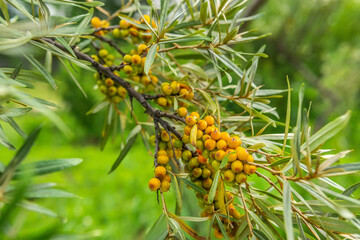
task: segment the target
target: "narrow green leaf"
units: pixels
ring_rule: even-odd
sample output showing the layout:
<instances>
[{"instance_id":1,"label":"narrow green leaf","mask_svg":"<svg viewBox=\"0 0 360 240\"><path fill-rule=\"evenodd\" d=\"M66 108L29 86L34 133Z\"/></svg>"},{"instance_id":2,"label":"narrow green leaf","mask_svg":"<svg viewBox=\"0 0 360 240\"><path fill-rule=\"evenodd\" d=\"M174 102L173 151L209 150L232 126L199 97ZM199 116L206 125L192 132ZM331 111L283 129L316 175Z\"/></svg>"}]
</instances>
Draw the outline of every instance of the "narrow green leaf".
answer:
<instances>
[{"instance_id":1,"label":"narrow green leaf","mask_svg":"<svg viewBox=\"0 0 360 240\"><path fill-rule=\"evenodd\" d=\"M71 193L67 192L63 190L58 189L54 189L50 188L51 189L44 188L46 189L43 188L39 189L32 189L25 194L25 197L33 199L34 198L76 198L77 196Z\"/></svg>"},{"instance_id":2,"label":"narrow green leaf","mask_svg":"<svg viewBox=\"0 0 360 240\"><path fill-rule=\"evenodd\" d=\"M202 187L195 184L191 181L186 178L178 178L182 181L187 185L193 189L194 190L203 194L207 194L207 191L203 188Z\"/></svg>"},{"instance_id":3,"label":"narrow green leaf","mask_svg":"<svg viewBox=\"0 0 360 240\"><path fill-rule=\"evenodd\" d=\"M67 158L63 159L57 159L41 161L23 164L19 167L15 173L14 178L21 178L22 176L31 175L42 175L51 173L64 170L65 169L76 166L82 162L82 159L76 158Z\"/></svg>"},{"instance_id":4,"label":"narrow green leaf","mask_svg":"<svg viewBox=\"0 0 360 240\"><path fill-rule=\"evenodd\" d=\"M42 214L52 217L57 217L57 214L49 209L32 202L24 201L21 202L17 204L17 205L27 210Z\"/></svg>"},{"instance_id":5,"label":"narrow green leaf","mask_svg":"<svg viewBox=\"0 0 360 240\"><path fill-rule=\"evenodd\" d=\"M204 70L205 69L203 69L199 66L195 64L191 63L187 63L182 65L182 68L185 69L189 71L200 78L206 80L207 82L208 78L207 75Z\"/></svg>"},{"instance_id":6,"label":"narrow green leaf","mask_svg":"<svg viewBox=\"0 0 360 240\"><path fill-rule=\"evenodd\" d=\"M173 184L175 192L177 208L179 212L179 216L180 215L182 207L182 198L181 194L180 187L178 180L176 176L173 176Z\"/></svg>"},{"instance_id":7,"label":"narrow green leaf","mask_svg":"<svg viewBox=\"0 0 360 240\"><path fill-rule=\"evenodd\" d=\"M286 181L284 185L283 196L283 215L285 224L285 228L287 239L288 240L292 240L294 239L293 224L292 220L291 199L291 187L288 181Z\"/></svg>"},{"instance_id":8,"label":"narrow green leaf","mask_svg":"<svg viewBox=\"0 0 360 240\"><path fill-rule=\"evenodd\" d=\"M126 144L122 149L118 157L112 166L108 174L112 173L120 164L123 160L135 142L136 139L141 129L141 125L137 125L130 133L128 137L127 136Z\"/></svg>"},{"instance_id":9,"label":"narrow green leaf","mask_svg":"<svg viewBox=\"0 0 360 240\"><path fill-rule=\"evenodd\" d=\"M0 144L1 144L11 150L15 150L16 149L15 146L14 146L9 142L8 141L6 136L1 125L0 126ZM3 166L4 168L4 166L0 164L0 172L2 173L4 169Z\"/></svg>"},{"instance_id":10,"label":"narrow green leaf","mask_svg":"<svg viewBox=\"0 0 360 240\"><path fill-rule=\"evenodd\" d=\"M319 146L338 133L346 126L350 118L351 113L348 111L343 115L337 118L331 122L326 125L313 135L310 137L309 142L310 151L312 151L318 148ZM306 146L304 143L301 147L301 151L305 150Z\"/></svg>"},{"instance_id":11,"label":"narrow green leaf","mask_svg":"<svg viewBox=\"0 0 360 240\"><path fill-rule=\"evenodd\" d=\"M40 62L37 61L33 56L29 55L24 52L24 57L29 61L31 65L41 73L51 86L55 89L57 88L55 82L55 81L51 75Z\"/></svg>"},{"instance_id":12,"label":"narrow green leaf","mask_svg":"<svg viewBox=\"0 0 360 240\"><path fill-rule=\"evenodd\" d=\"M218 215L219 214L215 214L215 217L217 221L219 227L224 239L226 240L230 240L230 239L225 228Z\"/></svg>"},{"instance_id":13,"label":"narrow green leaf","mask_svg":"<svg viewBox=\"0 0 360 240\"><path fill-rule=\"evenodd\" d=\"M153 44L150 48L147 54L144 67L144 73L147 74L148 74L151 67L155 59L155 58L157 51L157 46L158 46L157 44Z\"/></svg>"},{"instance_id":14,"label":"narrow green leaf","mask_svg":"<svg viewBox=\"0 0 360 240\"><path fill-rule=\"evenodd\" d=\"M208 199L208 203L211 204L214 200L218 184L220 176L220 170L217 170L217 171L214 178L212 185L209 192Z\"/></svg>"},{"instance_id":15,"label":"narrow green leaf","mask_svg":"<svg viewBox=\"0 0 360 240\"><path fill-rule=\"evenodd\" d=\"M22 65L22 63L19 63L14 70L11 75L12 80L13 79L17 79L16 78L18 75L21 69Z\"/></svg>"},{"instance_id":16,"label":"narrow green leaf","mask_svg":"<svg viewBox=\"0 0 360 240\"><path fill-rule=\"evenodd\" d=\"M253 229L253 232L255 236L258 240L269 240L269 239L262 231L255 229Z\"/></svg>"},{"instance_id":17,"label":"narrow green leaf","mask_svg":"<svg viewBox=\"0 0 360 240\"><path fill-rule=\"evenodd\" d=\"M283 147L282 151L284 152L286 147L287 138L290 125L291 109L291 93L290 82L288 76L287 77L288 90L287 109L286 113L285 128L285 134L284 138Z\"/></svg>"},{"instance_id":18,"label":"narrow green leaf","mask_svg":"<svg viewBox=\"0 0 360 240\"><path fill-rule=\"evenodd\" d=\"M167 222L169 221L164 213L162 213L147 233L145 237L145 240L161 240L165 239L168 233Z\"/></svg>"},{"instance_id":19,"label":"narrow green leaf","mask_svg":"<svg viewBox=\"0 0 360 240\"><path fill-rule=\"evenodd\" d=\"M215 103L212 99L210 95L208 93L201 89L199 89L200 93L203 95L204 99L208 102L211 109L213 115L215 114L218 109L217 110L217 105Z\"/></svg>"},{"instance_id":20,"label":"narrow green leaf","mask_svg":"<svg viewBox=\"0 0 360 240\"><path fill-rule=\"evenodd\" d=\"M231 40L237 35L239 28L240 27L237 27L233 29L224 37L223 42L223 44L225 44L229 42Z\"/></svg>"},{"instance_id":21,"label":"narrow green leaf","mask_svg":"<svg viewBox=\"0 0 360 240\"><path fill-rule=\"evenodd\" d=\"M202 3L200 9L200 18L202 22L202 24L206 24L207 17L208 7L208 1L206 1Z\"/></svg>"},{"instance_id":22,"label":"narrow green leaf","mask_svg":"<svg viewBox=\"0 0 360 240\"><path fill-rule=\"evenodd\" d=\"M1 9L4 16L8 24L9 22L10 24L10 19L8 11L7 4L3 1L5 0L0 0L0 9Z\"/></svg>"},{"instance_id":23,"label":"narrow green leaf","mask_svg":"<svg viewBox=\"0 0 360 240\"><path fill-rule=\"evenodd\" d=\"M342 192L343 195L348 196L352 195L354 191L355 192L360 186L360 182L356 183L348 188L346 190ZM338 197L335 199L339 199Z\"/></svg>"},{"instance_id":24,"label":"narrow green leaf","mask_svg":"<svg viewBox=\"0 0 360 240\"><path fill-rule=\"evenodd\" d=\"M342 220L338 218L332 218L317 216L319 217L309 216L308 219L310 223L317 224L322 224L327 230L334 231L341 233L354 234L360 234L360 229L356 227L350 222Z\"/></svg>"},{"instance_id":25,"label":"narrow green leaf","mask_svg":"<svg viewBox=\"0 0 360 240\"><path fill-rule=\"evenodd\" d=\"M87 94L86 93L80 84L70 70L68 66L66 66L65 62L61 59L63 58L58 57L58 58L60 62L64 67L68 74L75 84L83 94L85 97L86 98L87 98Z\"/></svg>"},{"instance_id":26,"label":"narrow green leaf","mask_svg":"<svg viewBox=\"0 0 360 240\"><path fill-rule=\"evenodd\" d=\"M256 224L258 224L259 227L263 230L265 235L270 239L277 239L273 233L267 226L268 225L264 223L254 212L250 211L249 210L249 214Z\"/></svg>"}]
</instances>

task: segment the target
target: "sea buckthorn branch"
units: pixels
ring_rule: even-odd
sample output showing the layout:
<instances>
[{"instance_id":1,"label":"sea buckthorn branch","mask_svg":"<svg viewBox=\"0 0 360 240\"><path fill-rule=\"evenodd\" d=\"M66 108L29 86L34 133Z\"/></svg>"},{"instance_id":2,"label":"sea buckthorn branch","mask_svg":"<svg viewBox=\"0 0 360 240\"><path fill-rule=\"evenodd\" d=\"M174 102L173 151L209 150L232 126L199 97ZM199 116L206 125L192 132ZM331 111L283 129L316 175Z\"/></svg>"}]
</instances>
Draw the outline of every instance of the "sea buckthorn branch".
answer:
<instances>
[{"instance_id":1,"label":"sea buckthorn branch","mask_svg":"<svg viewBox=\"0 0 360 240\"><path fill-rule=\"evenodd\" d=\"M103 66L97 62L92 58L90 56L79 51L74 47L73 48L74 52L78 59L84 60L90 62L95 69L113 80L125 88L129 95L130 99L134 98L144 107L145 111L149 115L167 130L175 134L179 138L181 138L181 134L175 130L175 128L171 126L168 122L161 118L166 118L176 120L184 123L184 119L174 114L167 113L160 110L153 108L144 96L133 88L132 87L129 82L126 81L113 73L111 68ZM60 44L49 38L42 38L38 41L45 41L57 47L66 52L68 52L66 48Z\"/></svg>"}]
</instances>

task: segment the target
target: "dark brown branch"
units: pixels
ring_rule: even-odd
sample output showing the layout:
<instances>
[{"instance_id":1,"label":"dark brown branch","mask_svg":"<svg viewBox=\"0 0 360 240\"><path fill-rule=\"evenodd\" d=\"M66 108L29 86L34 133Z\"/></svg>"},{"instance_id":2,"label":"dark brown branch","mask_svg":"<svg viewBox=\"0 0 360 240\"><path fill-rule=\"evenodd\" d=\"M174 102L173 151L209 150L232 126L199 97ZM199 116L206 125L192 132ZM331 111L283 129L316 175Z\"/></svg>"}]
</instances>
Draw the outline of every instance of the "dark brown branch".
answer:
<instances>
[{"instance_id":1,"label":"dark brown branch","mask_svg":"<svg viewBox=\"0 0 360 240\"><path fill-rule=\"evenodd\" d=\"M122 56L126 55L126 53L121 50L113 41L100 35L94 35L96 34L92 35L93 36L100 40L101 41L102 41L107 43L118 51Z\"/></svg>"}]
</instances>

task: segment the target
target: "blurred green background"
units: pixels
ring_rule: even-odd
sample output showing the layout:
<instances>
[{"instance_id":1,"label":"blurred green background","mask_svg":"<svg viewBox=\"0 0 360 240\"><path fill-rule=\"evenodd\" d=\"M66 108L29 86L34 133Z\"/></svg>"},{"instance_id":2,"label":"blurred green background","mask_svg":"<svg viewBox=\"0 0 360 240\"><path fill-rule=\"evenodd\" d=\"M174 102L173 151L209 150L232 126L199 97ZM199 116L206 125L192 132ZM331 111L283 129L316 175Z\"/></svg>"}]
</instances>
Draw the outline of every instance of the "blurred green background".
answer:
<instances>
[{"instance_id":1,"label":"blurred green background","mask_svg":"<svg viewBox=\"0 0 360 240\"><path fill-rule=\"evenodd\" d=\"M71 137L66 137L40 114L34 113L17 119L21 127L28 133L37 126L45 122L41 135L28 157L26 162L57 158L76 157L84 159L83 163L76 167L63 172L37 178L39 182L52 181L58 183L60 187L80 196L80 199L59 199L42 201L42 204L57 212L61 217L55 219L28 212L20 212L13 230L15 239L38 239L37 234L52 228L58 229L61 234L54 239L75 239L74 233L78 234L77 239L141 239L162 211L161 207L156 200L156 195L147 189L147 183L153 172L153 162L138 136L136 144L116 171L110 175L106 174L119 153L121 138L108 143L104 151L100 151L98 145L104 114L86 115L87 111L101 98L100 93L93 89L92 73L77 71L77 79L84 79L82 85L89 97L84 97L68 76L65 70L56 65L53 71L59 87L56 92L44 85L38 83L38 96L57 103L62 108L56 112L66 122L73 133ZM261 59L256 78L257 83L265 85L266 89L286 89L286 75L288 75L293 89L293 97L292 122L296 115L298 90L301 83L306 83L305 106L311 105L311 120L314 132L326 123L350 109L352 113L351 121L346 129L325 145L329 148L348 149L356 150L343 161L357 161L360 154L356 148L360 145L360 125L358 120L360 116L360 24L360 1L356 0L333 1L329 0L305 0L281 1L271 0L267 1L249 1L248 14L262 13L262 16L248 24L243 25L242 30L259 29L258 33L273 33L269 37L238 47L243 50L255 52L265 43L269 58ZM285 118L286 106L284 99L274 100L272 104L277 107L282 122ZM23 140L11 129L4 126L10 141L19 147ZM6 162L15 154L0 145L1 160ZM109 10L119 8L119 1L105 1ZM19 58L12 58L5 63L3 58L0 63L3 68L10 61L13 67L19 62ZM169 208L174 209L174 193L167 193ZM196 206L191 209L185 209L184 213L199 212ZM188 194L187 201L196 202L194 194ZM266 132L282 132L284 129L271 129ZM345 188L353 182L345 182ZM63 13L72 14L64 9Z\"/></svg>"}]
</instances>

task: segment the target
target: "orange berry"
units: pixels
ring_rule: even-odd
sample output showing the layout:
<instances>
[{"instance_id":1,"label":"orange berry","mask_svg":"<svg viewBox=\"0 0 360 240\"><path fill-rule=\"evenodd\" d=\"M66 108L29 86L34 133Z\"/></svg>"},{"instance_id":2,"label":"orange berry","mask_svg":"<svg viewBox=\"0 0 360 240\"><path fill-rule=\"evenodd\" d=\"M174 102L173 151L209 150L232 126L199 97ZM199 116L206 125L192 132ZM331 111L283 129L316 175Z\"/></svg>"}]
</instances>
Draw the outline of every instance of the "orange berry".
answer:
<instances>
[{"instance_id":1,"label":"orange berry","mask_svg":"<svg viewBox=\"0 0 360 240\"><path fill-rule=\"evenodd\" d=\"M227 142L228 143L228 147L234 149L239 146L241 145L241 141L239 137L237 136L233 136L235 137L230 137Z\"/></svg>"},{"instance_id":2,"label":"orange berry","mask_svg":"<svg viewBox=\"0 0 360 240\"><path fill-rule=\"evenodd\" d=\"M215 140L219 140L220 139L220 135L221 135L219 130L216 128L215 129L211 134L211 138Z\"/></svg>"},{"instance_id":3,"label":"orange berry","mask_svg":"<svg viewBox=\"0 0 360 240\"><path fill-rule=\"evenodd\" d=\"M236 173L240 173L243 169L243 165L241 161L237 160L238 161L234 161L231 165L231 170Z\"/></svg>"},{"instance_id":4,"label":"orange berry","mask_svg":"<svg viewBox=\"0 0 360 240\"><path fill-rule=\"evenodd\" d=\"M186 117L185 121L188 126L194 126L192 125L196 124L197 121L194 116L190 115L191 116Z\"/></svg>"},{"instance_id":5,"label":"orange berry","mask_svg":"<svg viewBox=\"0 0 360 240\"><path fill-rule=\"evenodd\" d=\"M207 139L205 142L205 148L210 151L215 149L216 145L216 144L215 140L211 139Z\"/></svg>"},{"instance_id":6,"label":"orange berry","mask_svg":"<svg viewBox=\"0 0 360 240\"><path fill-rule=\"evenodd\" d=\"M205 189L210 189L212 185L212 181L213 182L211 178L206 178L205 181L204 179L202 184Z\"/></svg>"},{"instance_id":7,"label":"orange berry","mask_svg":"<svg viewBox=\"0 0 360 240\"><path fill-rule=\"evenodd\" d=\"M229 169L225 171L224 174L224 180L228 182L230 182L234 181L235 177L235 173L231 170Z\"/></svg>"},{"instance_id":8,"label":"orange berry","mask_svg":"<svg viewBox=\"0 0 360 240\"><path fill-rule=\"evenodd\" d=\"M106 78L105 83L106 86L110 86L109 87L114 85L114 81L110 78Z\"/></svg>"},{"instance_id":9,"label":"orange berry","mask_svg":"<svg viewBox=\"0 0 360 240\"><path fill-rule=\"evenodd\" d=\"M155 168L155 176L160 179L161 179L166 175L166 171L165 167L161 166L159 166Z\"/></svg>"},{"instance_id":10,"label":"orange berry","mask_svg":"<svg viewBox=\"0 0 360 240\"><path fill-rule=\"evenodd\" d=\"M198 129L197 131L196 138L197 140L198 138L198 140L202 138L203 134L203 131L202 131Z\"/></svg>"},{"instance_id":11,"label":"orange berry","mask_svg":"<svg viewBox=\"0 0 360 240\"><path fill-rule=\"evenodd\" d=\"M213 126L209 126L205 129L205 133L210 135L215 129L215 127Z\"/></svg>"},{"instance_id":12,"label":"orange berry","mask_svg":"<svg viewBox=\"0 0 360 240\"><path fill-rule=\"evenodd\" d=\"M203 130L205 130L207 127L207 122L204 120L199 120L197 124L198 125L198 129Z\"/></svg>"},{"instance_id":13,"label":"orange berry","mask_svg":"<svg viewBox=\"0 0 360 240\"><path fill-rule=\"evenodd\" d=\"M254 160L253 156L249 154L246 160L248 162L254 162Z\"/></svg>"},{"instance_id":14,"label":"orange berry","mask_svg":"<svg viewBox=\"0 0 360 240\"><path fill-rule=\"evenodd\" d=\"M207 163L207 159L201 155L199 155L198 158L199 163L204 164L206 164Z\"/></svg>"},{"instance_id":15,"label":"orange berry","mask_svg":"<svg viewBox=\"0 0 360 240\"><path fill-rule=\"evenodd\" d=\"M170 85L172 89L172 94L178 94L180 90L180 86L179 82L175 81L172 81Z\"/></svg>"},{"instance_id":16,"label":"orange berry","mask_svg":"<svg viewBox=\"0 0 360 240\"><path fill-rule=\"evenodd\" d=\"M161 89L164 95L168 96L171 95L172 91L172 89L170 85L168 85L170 84L166 82L161 85Z\"/></svg>"},{"instance_id":17,"label":"orange berry","mask_svg":"<svg viewBox=\"0 0 360 240\"><path fill-rule=\"evenodd\" d=\"M97 17L93 17L91 20L91 25L95 28L100 28L101 26L101 20Z\"/></svg>"},{"instance_id":18,"label":"orange berry","mask_svg":"<svg viewBox=\"0 0 360 240\"><path fill-rule=\"evenodd\" d=\"M148 186L151 191L155 191L159 189L161 184L160 180L157 178L153 178L148 182Z\"/></svg>"},{"instance_id":19,"label":"orange berry","mask_svg":"<svg viewBox=\"0 0 360 240\"><path fill-rule=\"evenodd\" d=\"M169 135L166 131L162 131L160 135L162 141L167 142L170 140L170 136Z\"/></svg>"},{"instance_id":20,"label":"orange berry","mask_svg":"<svg viewBox=\"0 0 360 240\"><path fill-rule=\"evenodd\" d=\"M198 121L200 118L200 117L199 113L195 112L193 112L189 115L196 117Z\"/></svg>"},{"instance_id":21,"label":"orange berry","mask_svg":"<svg viewBox=\"0 0 360 240\"><path fill-rule=\"evenodd\" d=\"M221 139L217 141L217 149L224 150L224 152L227 148L227 142L225 140L221 140Z\"/></svg>"},{"instance_id":22,"label":"orange berry","mask_svg":"<svg viewBox=\"0 0 360 240\"><path fill-rule=\"evenodd\" d=\"M187 126L184 128L184 132L186 135L190 135L190 134L192 127L191 126Z\"/></svg>"},{"instance_id":23,"label":"orange berry","mask_svg":"<svg viewBox=\"0 0 360 240\"><path fill-rule=\"evenodd\" d=\"M163 177L163 181L166 181L171 182L171 176L168 174L167 174Z\"/></svg>"},{"instance_id":24,"label":"orange berry","mask_svg":"<svg viewBox=\"0 0 360 240\"><path fill-rule=\"evenodd\" d=\"M167 99L163 97L161 97L157 99L157 103L161 106L166 107L167 105Z\"/></svg>"},{"instance_id":25,"label":"orange berry","mask_svg":"<svg viewBox=\"0 0 360 240\"><path fill-rule=\"evenodd\" d=\"M240 220L241 216L242 216L239 211L235 210L232 215L233 217L234 218L238 220ZM229 235L230 237L230 234Z\"/></svg>"},{"instance_id":26,"label":"orange berry","mask_svg":"<svg viewBox=\"0 0 360 240\"><path fill-rule=\"evenodd\" d=\"M194 92L192 91L191 90L188 94L186 99L190 101L194 98Z\"/></svg>"},{"instance_id":27,"label":"orange berry","mask_svg":"<svg viewBox=\"0 0 360 240\"><path fill-rule=\"evenodd\" d=\"M134 27L132 27L129 29L129 33L133 36L138 36L138 29Z\"/></svg>"},{"instance_id":28,"label":"orange berry","mask_svg":"<svg viewBox=\"0 0 360 240\"><path fill-rule=\"evenodd\" d=\"M208 126L214 125L214 121L215 121L213 117L208 115L209 116L206 116L204 120L207 122Z\"/></svg>"},{"instance_id":29,"label":"orange berry","mask_svg":"<svg viewBox=\"0 0 360 240\"><path fill-rule=\"evenodd\" d=\"M179 96L183 98L187 98L188 94L188 90L184 88L181 88L179 92Z\"/></svg>"},{"instance_id":30,"label":"orange berry","mask_svg":"<svg viewBox=\"0 0 360 240\"><path fill-rule=\"evenodd\" d=\"M126 65L126 67L125 65L123 69L126 74L131 74L133 70L133 69L130 65Z\"/></svg>"},{"instance_id":31,"label":"orange berry","mask_svg":"<svg viewBox=\"0 0 360 240\"><path fill-rule=\"evenodd\" d=\"M158 164L165 165L169 162L169 157L166 155L159 155L157 160Z\"/></svg>"},{"instance_id":32,"label":"orange berry","mask_svg":"<svg viewBox=\"0 0 360 240\"><path fill-rule=\"evenodd\" d=\"M192 175L196 178L200 177L202 174L202 169L198 167L196 169L195 167L192 171Z\"/></svg>"},{"instance_id":33,"label":"orange berry","mask_svg":"<svg viewBox=\"0 0 360 240\"><path fill-rule=\"evenodd\" d=\"M152 84L156 85L158 82L158 77L154 75L152 75L151 74L150 79L152 83Z\"/></svg>"},{"instance_id":34,"label":"orange berry","mask_svg":"<svg viewBox=\"0 0 360 240\"><path fill-rule=\"evenodd\" d=\"M239 160L246 161L249 155L249 154L246 150L246 149L242 147L238 147L234 150L237 152L237 156Z\"/></svg>"},{"instance_id":35,"label":"orange berry","mask_svg":"<svg viewBox=\"0 0 360 240\"><path fill-rule=\"evenodd\" d=\"M203 141L205 142L207 139L211 139L211 136L207 134L204 134L202 138Z\"/></svg>"},{"instance_id":36,"label":"orange berry","mask_svg":"<svg viewBox=\"0 0 360 240\"><path fill-rule=\"evenodd\" d=\"M150 78L149 80L148 76L144 75L141 77L141 83L145 85L148 85L150 82Z\"/></svg>"},{"instance_id":37,"label":"orange berry","mask_svg":"<svg viewBox=\"0 0 360 240\"><path fill-rule=\"evenodd\" d=\"M167 156L167 154L165 150L159 150L157 155L159 156L163 155Z\"/></svg>"},{"instance_id":38,"label":"orange berry","mask_svg":"<svg viewBox=\"0 0 360 240\"><path fill-rule=\"evenodd\" d=\"M235 151L236 150L231 149L227 149L229 150L226 150L226 154L228 154L229 154L228 156L229 161L227 162L233 162L237 159L237 155ZM231 154L228 153L233 153Z\"/></svg>"},{"instance_id":39,"label":"orange berry","mask_svg":"<svg viewBox=\"0 0 360 240\"><path fill-rule=\"evenodd\" d=\"M145 44L140 44L137 49L138 53L138 54L142 54L143 52L147 47Z\"/></svg>"},{"instance_id":40,"label":"orange berry","mask_svg":"<svg viewBox=\"0 0 360 240\"><path fill-rule=\"evenodd\" d=\"M219 229L215 229L214 232L214 236L218 239L223 239L223 235Z\"/></svg>"},{"instance_id":41,"label":"orange berry","mask_svg":"<svg viewBox=\"0 0 360 240\"><path fill-rule=\"evenodd\" d=\"M245 183L247 179L247 177L245 173L243 172L241 172L237 174L236 175L235 179L237 183L242 184L240 183Z\"/></svg>"},{"instance_id":42,"label":"orange berry","mask_svg":"<svg viewBox=\"0 0 360 240\"><path fill-rule=\"evenodd\" d=\"M130 23L125 20L126 19L121 19L119 23L119 25L121 29L125 29L130 27Z\"/></svg>"},{"instance_id":43,"label":"orange berry","mask_svg":"<svg viewBox=\"0 0 360 240\"><path fill-rule=\"evenodd\" d=\"M246 174L251 175L255 173L257 169L257 167L253 165L248 164L244 164L244 166L243 170Z\"/></svg>"},{"instance_id":44,"label":"orange berry","mask_svg":"<svg viewBox=\"0 0 360 240\"><path fill-rule=\"evenodd\" d=\"M133 55L132 58L132 63L135 65L137 65L141 63L141 57L140 56L136 54L137 55Z\"/></svg>"},{"instance_id":45,"label":"orange berry","mask_svg":"<svg viewBox=\"0 0 360 240\"><path fill-rule=\"evenodd\" d=\"M184 107L182 107L178 109L178 114L182 117L186 117L187 115L187 109Z\"/></svg>"},{"instance_id":46,"label":"orange berry","mask_svg":"<svg viewBox=\"0 0 360 240\"><path fill-rule=\"evenodd\" d=\"M161 187L160 188L161 192L167 192L169 190L170 186L170 182L166 181L162 181L161 183Z\"/></svg>"},{"instance_id":47,"label":"orange berry","mask_svg":"<svg viewBox=\"0 0 360 240\"><path fill-rule=\"evenodd\" d=\"M230 138L230 137L229 133L225 132L221 132L221 134L220 139L226 141Z\"/></svg>"},{"instance_id":48,"label":"orange berry","mask_svg":"<svg viewBox=\"0 0 360 240\"><path fill-rule=\"evenodd\" d=\"M225 151L221 150L217 150L219 151L216 151L215 155L215 159L219 161L223 161L222 160L226 154Z\"/></svg>"}]
</instances>

